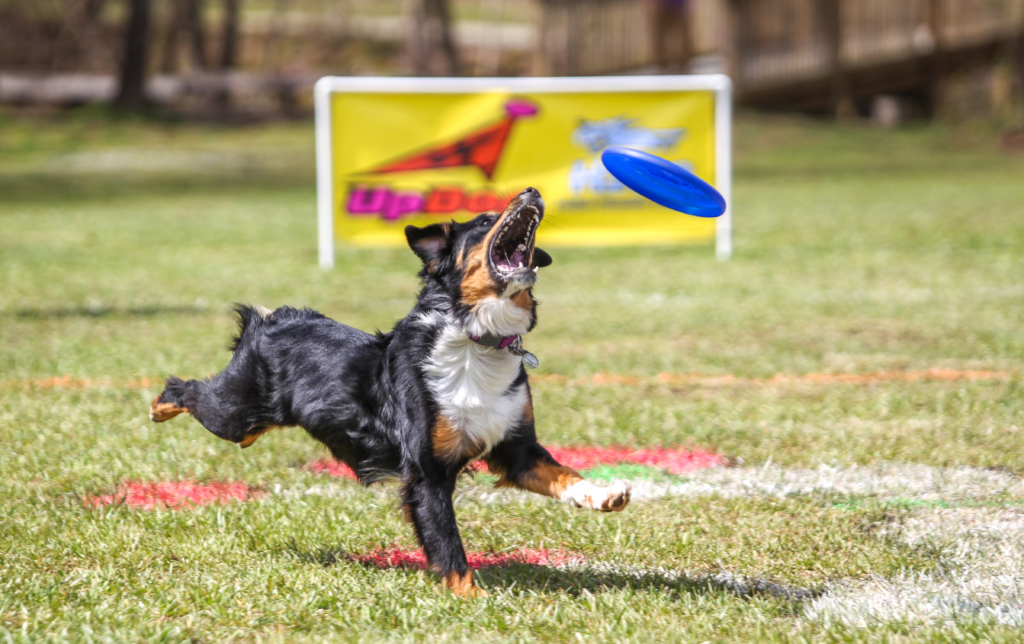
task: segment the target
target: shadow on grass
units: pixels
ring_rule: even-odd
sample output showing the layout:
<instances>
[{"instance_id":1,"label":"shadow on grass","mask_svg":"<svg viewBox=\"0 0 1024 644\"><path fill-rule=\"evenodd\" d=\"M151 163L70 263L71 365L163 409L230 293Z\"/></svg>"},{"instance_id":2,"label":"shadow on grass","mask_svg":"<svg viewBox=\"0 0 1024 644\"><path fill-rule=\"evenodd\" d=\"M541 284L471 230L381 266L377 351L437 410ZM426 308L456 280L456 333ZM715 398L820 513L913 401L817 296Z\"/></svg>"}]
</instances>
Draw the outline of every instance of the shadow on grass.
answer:
<instances>
[{"instance_id":1,"label":"shadow on grass","mask_svg":"<svg viewBox=\"0 0 1024 644\"><path fill-rule=\"evenodd\" d=\"M215 173L205 175L169 173L145 176L129 173L69 176L53 173L0 174L0 193L8 205L48 202L70 202L138 197L153 198L200 194L259 193L285 191L301 191L314 195L314 179L312 173L298 173L258 171L229 174Z\"/></svg>"},{"instance_id":2,"label":"shadow on grass","mask_svg":"<svg viewBox=\"0 0 1024 644\"><path fill-rule=\"evenodd\" d=\"M153 317L163 315L203 315L213 313L210 309L204 306L174 305L164 305L156 304L121 308L110 306L92 306L88 305L52 308L36 308L20 309L9 312L6 316L28 320L62 319L67 318L137 317Z\"/></svg>"},{"instance_id":3,"label":"shadow on grass","mask_svg":"<svg viewBox=\"0 0 1024 644\"><path fill-rule=\"evenodd\" d=\"M625 590L670 594L674 600L686 596L696 596L724 593L743 598L768 597L796 603L813 599L821 594L820 590L795 587L759 580L745 580L728 573L698 575L657 569L648 570L604 565L587 566L557 567L529 564L513 564L508 566L483 568L476 571L483 586L497 591L515 588L528 589L540 592L563 592L573 596L612 590Z\"/></svg>"},{"instance_id":4,"label":"shadow on grass","mask_svg":"<svg viewBox=\"0 0 1024 644\"><path fill-rule=\"evenodd\" d=\"M660 569L646 569L597 563L556 566L527 563L512 563L507 565L480 567L474 571L483 587L493 594L515 589L545 593L563 593L573 596L619 590L668 594L675 600L688 596L726 594L742 598L767 597L798 605L823 595L822 589L794 587L759 579L749 579L738 577L728 572L696 574ZM413 574L430 574L415 566L382 566L359 560L359 556L335 549L326 548L313 552L301 550L293 544L290 549L304 563L328 567L340 564L358 565L374 569L401 569Z\"/></svg>"}]
</instances>

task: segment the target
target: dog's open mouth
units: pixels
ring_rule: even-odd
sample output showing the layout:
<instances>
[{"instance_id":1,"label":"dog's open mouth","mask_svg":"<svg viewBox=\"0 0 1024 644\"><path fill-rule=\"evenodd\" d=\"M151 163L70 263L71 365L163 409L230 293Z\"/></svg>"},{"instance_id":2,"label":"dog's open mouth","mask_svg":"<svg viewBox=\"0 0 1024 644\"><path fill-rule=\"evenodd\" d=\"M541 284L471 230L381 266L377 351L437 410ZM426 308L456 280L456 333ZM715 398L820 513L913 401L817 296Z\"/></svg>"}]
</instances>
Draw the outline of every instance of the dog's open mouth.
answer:
<instances>
[{"instance_id":1,"label":"dog's open mouth","mask_svg":"<svg viewBox=\"0 0 1024 644\"><path fill-rule=\"evenodd\" d=\"M543 217L543 202L538 199L529 201L504 218L491 244L489 255L492 269L496 276L507 281L518 275L532 274L537 271L531 265L535 243L535 233Z\"/></svg>"}]
</instances>

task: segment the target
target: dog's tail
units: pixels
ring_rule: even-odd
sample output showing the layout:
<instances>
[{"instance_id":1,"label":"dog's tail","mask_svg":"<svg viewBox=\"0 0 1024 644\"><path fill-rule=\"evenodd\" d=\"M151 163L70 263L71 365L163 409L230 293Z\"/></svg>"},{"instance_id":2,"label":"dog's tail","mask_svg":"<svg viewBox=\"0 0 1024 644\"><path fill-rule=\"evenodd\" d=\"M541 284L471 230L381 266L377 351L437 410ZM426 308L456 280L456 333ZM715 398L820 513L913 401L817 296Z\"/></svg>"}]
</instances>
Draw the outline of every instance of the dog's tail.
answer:
<instances>
[{"instance_id":1,"label":"dog's tail","mask_svg":"<svg viewBox=\"0 0 1024 644\"><path fill-rule=\"evenodd\" d=\"M190 412L189 400L195 400L195 388L201 384L197 381L193 380L186 381L175 376L167 378L164 391L153 401L149 414L152 421L157 422L163 422L183 413Z\"/></svg>"},{"instance_id":2,"label":"dog's tail","mask_svg":"<svg viewBox=\"0 0 1024 644\"><path fill-rule=\"evenodd\" d=\"M236 333L229 342L229 349L236 353L239 347L252 341L258 334L259 329L274 311L258 305L252 306L238 303L232 308L238 320L238 328Z\"/></svg>"}]
</instances>

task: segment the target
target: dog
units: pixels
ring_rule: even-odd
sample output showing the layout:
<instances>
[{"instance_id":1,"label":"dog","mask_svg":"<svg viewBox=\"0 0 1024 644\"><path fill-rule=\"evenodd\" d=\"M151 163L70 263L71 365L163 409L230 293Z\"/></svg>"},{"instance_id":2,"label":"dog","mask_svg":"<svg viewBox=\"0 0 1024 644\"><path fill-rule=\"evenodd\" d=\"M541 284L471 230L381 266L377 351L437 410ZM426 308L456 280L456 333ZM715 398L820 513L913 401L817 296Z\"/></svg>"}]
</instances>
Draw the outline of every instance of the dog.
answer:
<instances>
[{"instance_id":1,"label":"dog","mask_svg":"<svg viewBox=\"0 0 1024 644\"><path fill-rule=\"evenodd\" d=\"M204 380L167 379L164 391L151 403L150 418L158 423L188 412L214 435L247 448L270 429L299 425L354 471L363 485L394 477L401 481L401 503L432 569L440 573L445 587L459 596L480 596L484 592L474 584L457 526L452 497L459 475L473 462L481 458L499 479L496 486L517 488L558 499L571 505L602 511L620 511L629 503L630 489L623 482L599 487L558 462L538 443L530 388L524 361L537 362L522 345L522 337L535 327L537 302L532 293L540 269L551 265L551 256L535 245L535 234L545 212L540 192L530 187L512 199L502 213L484 213L465 223L451 222L404 228L408 244L422 262L422 286L413 310L388 333L370 334L336 322L310 309L238 306L239 329L232 345L233 357L222 373Z\"/></svg>"}]
</instances>

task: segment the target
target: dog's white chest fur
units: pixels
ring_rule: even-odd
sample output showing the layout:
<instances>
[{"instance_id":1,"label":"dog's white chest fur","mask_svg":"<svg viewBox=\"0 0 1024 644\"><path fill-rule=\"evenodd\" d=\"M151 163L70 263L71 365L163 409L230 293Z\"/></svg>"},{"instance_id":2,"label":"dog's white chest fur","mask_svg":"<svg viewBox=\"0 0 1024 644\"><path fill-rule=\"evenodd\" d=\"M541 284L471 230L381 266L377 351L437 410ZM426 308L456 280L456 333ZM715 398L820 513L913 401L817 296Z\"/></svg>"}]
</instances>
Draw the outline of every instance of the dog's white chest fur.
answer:
<instances>
[{"instance_id":1,"label":"dog's white chest fur","mask_svg":"<svg viewBox=\"0 0 1024 644\"><path fill-rule=\"evenodd\" d=\"M428 382L442 413L457 430L464 433L467 440L482 443L485 452L501 440L505 433L521 419L528 398L525 384L511 387L521 368L521 358L503 350L498 350L475 343L455 324L446 324L441 333L428 360L424 366Z\"/></svg>"}]
</instances>

